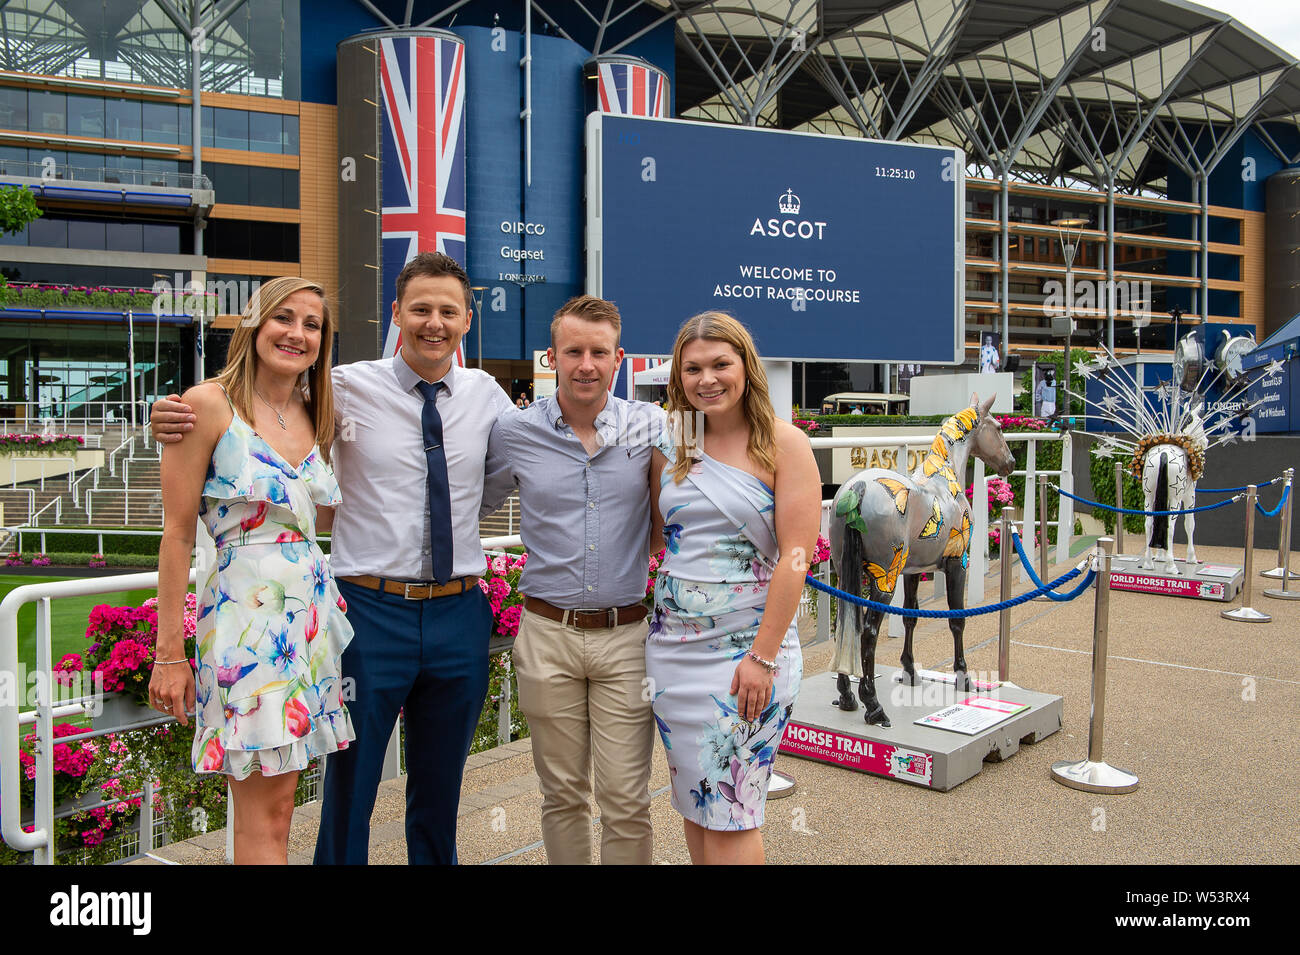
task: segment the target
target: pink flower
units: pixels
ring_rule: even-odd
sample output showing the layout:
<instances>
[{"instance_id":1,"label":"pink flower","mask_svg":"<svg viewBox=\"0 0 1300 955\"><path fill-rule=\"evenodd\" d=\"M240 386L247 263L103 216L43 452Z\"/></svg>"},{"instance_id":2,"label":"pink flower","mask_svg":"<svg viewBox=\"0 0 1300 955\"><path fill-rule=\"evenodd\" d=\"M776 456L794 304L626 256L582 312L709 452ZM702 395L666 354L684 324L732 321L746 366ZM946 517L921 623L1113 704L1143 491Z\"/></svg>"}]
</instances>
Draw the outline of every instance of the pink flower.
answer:
<instances>
[{"instance_id":1,"label":"pink flower","mask_svg":"<svg viewBox=\"0 0 1300 955\"><path fill-rule=\"evenodd\" d=\"M508 572L508 568L506 557L502 555L497 555L490 561L489 565L493 573L497 575L503 576Z\"/></svg>"},{"instance_id":2,"label":"pink flower","mask_svg":"<svg viewBox=\"0 0 1300 955\"><path fill-rule=\"evenodd\" d=\"M306 640L310 643L318 634L319 626L318 612L315 603L309 605L307 613L307 618L305 628L305 634Z\"/></svg>"},{"instance_id":3,"label":"pink flower","mask_svg":"<svg viewBox=\"0 0 1300 955\"><path fill-rule=\"evenodd\" d=\"M207 771L219 771L224 764L225 750L218 738L214 736L205 744L200 761L200 769Z\"/></svg>"},{"instance_id":4,"label":"pink flower","mask_svg":"<svg viewBox=\"0 0 1300 955\"><path fill-rule=\"evenodd\" d=\"M502 610L498 619L497 632L509 637L513 637L517 635L520 620L522 613L522 606L515 605Z\"/></svg>"}]
</instances>

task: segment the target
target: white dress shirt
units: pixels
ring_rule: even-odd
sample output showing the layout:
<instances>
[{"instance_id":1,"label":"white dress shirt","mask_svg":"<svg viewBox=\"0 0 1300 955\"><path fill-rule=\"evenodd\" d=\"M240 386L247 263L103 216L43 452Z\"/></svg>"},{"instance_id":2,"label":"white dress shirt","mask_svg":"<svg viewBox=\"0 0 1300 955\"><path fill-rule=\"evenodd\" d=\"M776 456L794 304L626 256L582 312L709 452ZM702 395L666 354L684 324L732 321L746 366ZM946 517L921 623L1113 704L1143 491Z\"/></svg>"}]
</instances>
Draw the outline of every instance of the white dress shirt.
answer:
<instances>
[{"instance_id":1,"label":"white dress shirt","mask_svg":"<svg viewBox=\"0 0 1300 955\"><path fill-rule=\"evenodd\" d=\"M337 430L331 458L343 498L333 527L331 564L336 576L371 575L397 580L426 581L432 578L427 489L427 464L423 446L422 412L425 399L415 387L421 378L398 353L393 358L351 363L332 369ZM484 371L453 366L442 381L436 404L442 423L449 482L453 540L453 575L457 577L483 575L486 569L478 522L488 438L495 419L505 409L515 410L511 400L494 379Z\"/></svg>"}]
</instances>

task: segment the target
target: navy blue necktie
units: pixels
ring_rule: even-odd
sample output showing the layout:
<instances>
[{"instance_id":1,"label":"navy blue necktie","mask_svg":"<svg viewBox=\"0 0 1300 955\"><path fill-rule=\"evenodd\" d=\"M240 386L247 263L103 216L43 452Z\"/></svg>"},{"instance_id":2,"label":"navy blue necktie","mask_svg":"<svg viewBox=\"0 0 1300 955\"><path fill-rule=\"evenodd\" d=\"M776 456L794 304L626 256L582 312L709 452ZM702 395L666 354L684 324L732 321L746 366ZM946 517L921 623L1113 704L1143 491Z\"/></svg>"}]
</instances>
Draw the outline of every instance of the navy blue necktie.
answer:
<instances>
[{"instance_id":1,"label":"navy blue necktie","mask_svg":"<svg viewBox=\"0 0 1300 955\"><path fill-rule=\"evenodd\" d=\"M430 383L421 381L417 385L425 400L422 412L423 441L427 465L427 491L433 579L439 583L446 583L452 578L453 544L449 484L445 451L443 445L443 428L441 418L436 407L436 396L443 383Z\"/></svg>"}]
</instances>

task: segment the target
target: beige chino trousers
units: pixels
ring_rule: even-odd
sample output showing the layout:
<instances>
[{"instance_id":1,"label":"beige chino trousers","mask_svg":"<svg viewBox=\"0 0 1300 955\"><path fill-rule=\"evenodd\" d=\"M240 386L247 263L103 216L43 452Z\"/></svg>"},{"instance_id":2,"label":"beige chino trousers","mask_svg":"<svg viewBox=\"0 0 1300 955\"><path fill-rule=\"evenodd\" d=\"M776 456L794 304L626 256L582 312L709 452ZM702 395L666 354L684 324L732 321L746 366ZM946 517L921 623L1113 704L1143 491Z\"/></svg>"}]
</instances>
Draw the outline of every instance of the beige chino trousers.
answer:
<instances>
[{"instance_id":1,"label":"beige chino trousers","mask_svg":"<svg viewBox=\"0 0 1300 955\"><path fill-rule=\"evenodd\" d=\"M520 707L529 722L535 766L543 798L541 825L548 861L552 864L592 864L592 820L589 801L592 777L602 826L600 861L604 864L650 864L653 834L649 816L649 782L653 741L652 701L644 699L646 620L609 629L582 630L523 611L513 653Z\"/></svg>"}]
</instances>

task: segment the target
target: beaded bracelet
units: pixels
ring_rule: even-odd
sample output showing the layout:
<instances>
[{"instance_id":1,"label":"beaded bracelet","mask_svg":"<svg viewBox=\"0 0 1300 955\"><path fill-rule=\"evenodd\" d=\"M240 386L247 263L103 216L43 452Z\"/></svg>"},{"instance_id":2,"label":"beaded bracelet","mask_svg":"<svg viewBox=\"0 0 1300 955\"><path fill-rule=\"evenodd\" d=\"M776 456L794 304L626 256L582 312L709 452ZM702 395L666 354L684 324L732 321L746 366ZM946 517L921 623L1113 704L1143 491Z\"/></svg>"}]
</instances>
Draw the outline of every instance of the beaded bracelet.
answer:
<instances>
[{"instance_id":1,"label":"beaded bracelet","mask_svg":"<svg viewBox=\"0 0 1300 955\"><path fill-rule=\"evenodd\" d=\"M747 653L748 657L761 665L774 675L778 672L779 668L778 664L774 661L767 660L761 657L752 650Z\"/></svg>"}]
</instances>

